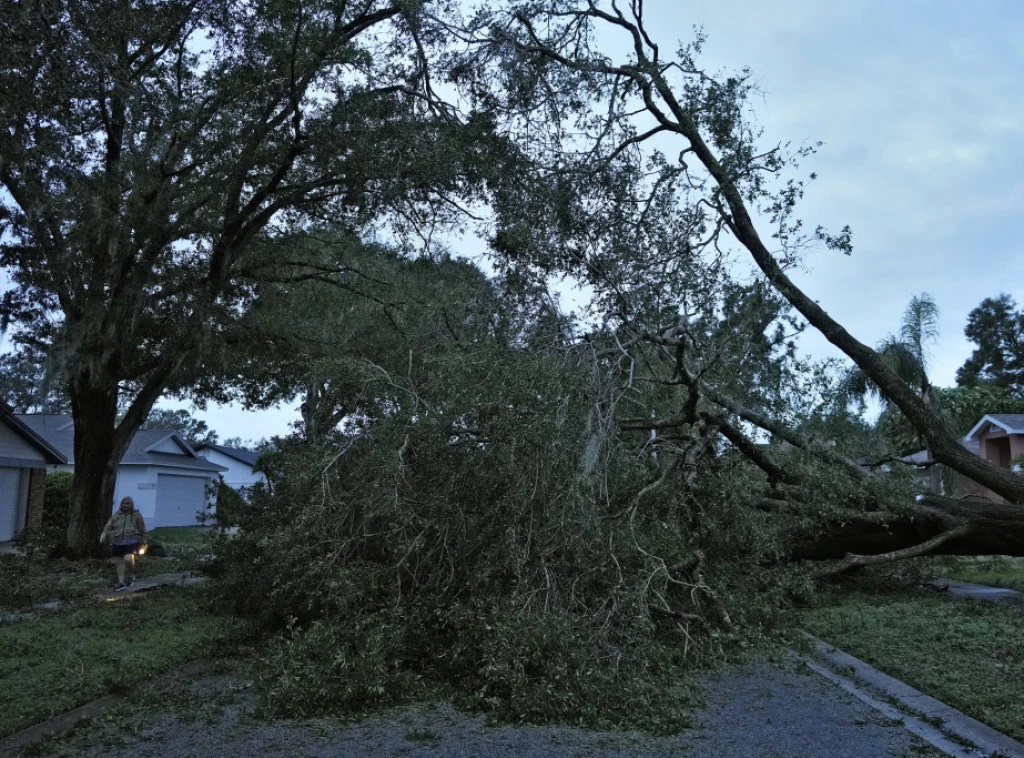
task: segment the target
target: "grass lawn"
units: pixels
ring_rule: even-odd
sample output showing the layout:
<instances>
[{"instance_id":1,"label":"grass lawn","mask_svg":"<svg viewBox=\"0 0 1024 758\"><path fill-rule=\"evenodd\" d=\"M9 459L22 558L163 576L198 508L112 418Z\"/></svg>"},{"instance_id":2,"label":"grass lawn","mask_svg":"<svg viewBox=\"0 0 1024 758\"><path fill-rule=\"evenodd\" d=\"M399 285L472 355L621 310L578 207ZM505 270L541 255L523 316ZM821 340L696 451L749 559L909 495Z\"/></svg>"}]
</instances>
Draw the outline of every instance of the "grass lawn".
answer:
<instances>
[{"instance_id":1,"label":"grass lawn","mask_svg":"<svg viewBox=\"0 0 1024 758\"><path fill-rule=\"evenodd\" d=\"M213 644L223 633L240 628L242 621L212 613L206 606L202 588L163 588L137 596L119 596L118 602L105 602L102 591L115 581L114 568L105 560L78 561L50 560L4 555L0 556L0 612L31 611L31 615L15 622L0 623L0 737L82 704L146 680L197 657L214 657ZM206 554L212 535L191 530L154 530L154 540L166 544L176 558L140 560L137 572L140 576L174 570L188 557L178 558L179 553ZM34 610L36 604L54 600L62 601L57 611Z\"/></svg>"},{"instance_id":2,"label":"grass lawn","mask_svg":"<svg viewBox=\"0 0 1024 758\"><path fill-rule=\"evenodd\" d=\"M964 557L960 558L946 557L931 558L921 564L920 570L924 573L975 583L1024 591L1024 559L1006 556L985 556L981 557Z\"/></svg>"},{"instance_id":3,"label":"grass lawn","mask_svg":"<svg viewBox=\"0 0 1024 758\"><path fill-rule=\"evenodd\" d=\"M150 596L116 602L93 601L74 605L67 611L40 614L17 623L0 626L0 702L0 735L5 735L109 693L123 690L138 680L146 680L187 661L209 654L211 644L228 621L202 610L196 590L165 588Z\"/></svg>"},{"instance_id":4,"label":"grass lawn","mask_svg":"<svg viewBox=\"0 0 1024 758\"><path fill-rule=\"evenodd\" d=\"M987 602L930 596L922 592L892 591L885 594L858 591L827 596L818 607L803 613L802 623L808 631L920 690L1020 741L1024 737L1024 611Z\"/></svg>"},{"instance_id":5,"label":"grass lawn","mask_svg":"<svg viewBox=\"0 0 1024 758\"><path fill-rule=\"evenodd\" d=\"M158 527L149 531L148 535L151 541L157 542L171 550L182 549L202 550L207 551L211 550L215 532L205 527Z\"/></svg>"}]
</instances>

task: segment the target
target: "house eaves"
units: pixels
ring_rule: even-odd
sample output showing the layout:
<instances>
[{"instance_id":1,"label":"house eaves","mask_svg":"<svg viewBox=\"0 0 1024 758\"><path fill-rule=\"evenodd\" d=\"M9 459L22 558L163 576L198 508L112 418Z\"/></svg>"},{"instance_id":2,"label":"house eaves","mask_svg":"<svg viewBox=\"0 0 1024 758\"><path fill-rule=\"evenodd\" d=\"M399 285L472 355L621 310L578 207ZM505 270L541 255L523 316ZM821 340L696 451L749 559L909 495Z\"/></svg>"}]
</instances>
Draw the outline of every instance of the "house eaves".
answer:
<instances>
[{"instance_id":1,"label":"house eaves","mask_svg":"<svg viewBox=\"0 0 1024 758\"><path fill-rule=\"evenodd\" d=\"M1024 414L986 414L966 435L965 439L971 440L983 429L986 424L990 424L999 428L1008 434L1024 434Z\"/></svg>"},{"instance_id":2,"label":"house eaves","mask_svg":"<svg viewBox=\"0 0 1024 758\"><path fill-rule=\"evenodd\" d=\"M65 464L69 461L65 455L15 415L12 408L0 399L0 416L4 421L42 454L46 463L51 464Z\"/></svg>"}]
</instances>

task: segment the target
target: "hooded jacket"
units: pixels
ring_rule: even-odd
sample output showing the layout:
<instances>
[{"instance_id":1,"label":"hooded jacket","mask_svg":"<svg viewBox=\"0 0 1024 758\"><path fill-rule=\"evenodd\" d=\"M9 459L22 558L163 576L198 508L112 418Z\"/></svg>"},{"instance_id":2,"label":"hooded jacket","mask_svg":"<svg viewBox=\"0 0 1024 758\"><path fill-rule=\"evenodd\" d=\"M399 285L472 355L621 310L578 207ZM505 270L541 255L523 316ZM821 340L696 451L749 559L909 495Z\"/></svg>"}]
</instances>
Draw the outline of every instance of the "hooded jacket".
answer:
<instances>
[{"instance_id":1,"label":"hooded jacket","mask_svg":"<svg viewBox=\"0 0 1024 758\"><path fill-rule=\"evenodd\" d=\"M109 539L112 544L144 540L146 533L145 524L139 511L135 510L125 513L119 509L110 518L101 535L101 539Z\"/></svg>"}]
</instances>

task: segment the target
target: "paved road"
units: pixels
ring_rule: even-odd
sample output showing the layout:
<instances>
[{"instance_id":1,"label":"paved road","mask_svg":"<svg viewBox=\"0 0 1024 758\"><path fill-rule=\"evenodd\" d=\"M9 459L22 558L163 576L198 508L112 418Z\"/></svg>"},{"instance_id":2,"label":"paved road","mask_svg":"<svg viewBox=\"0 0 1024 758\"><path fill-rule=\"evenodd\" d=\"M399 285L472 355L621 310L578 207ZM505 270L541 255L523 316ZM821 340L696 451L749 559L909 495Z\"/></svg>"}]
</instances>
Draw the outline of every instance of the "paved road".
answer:
<instances>
[{"instance_id":1,"label":"paved road","mask_svg":"<svg viewBox=\"0 0 1024 758\"><path fill-rule=\"evenodd\" d=\"M354 727L327 720L271 725L254 724L244 717L253 696L237 690L238 681L227 677L206 678L191 685L196 700L226 703L212 720L194 721L167 713L143 728L129 715L76 731L62 742L49 745L43 755L151 758L213 758L223 756L300 756L312 758L468 757L575 756L590 758L677 756L757 758L880 758L941 755L901 727L800 665L789 663L752 665L710 679L708 707L696 715L702 727L671 738L654 738L639 734L596 732L560 727L492 727L479 717L468 717L446 706L402 709Z\"/></svg>"}]
</instances>

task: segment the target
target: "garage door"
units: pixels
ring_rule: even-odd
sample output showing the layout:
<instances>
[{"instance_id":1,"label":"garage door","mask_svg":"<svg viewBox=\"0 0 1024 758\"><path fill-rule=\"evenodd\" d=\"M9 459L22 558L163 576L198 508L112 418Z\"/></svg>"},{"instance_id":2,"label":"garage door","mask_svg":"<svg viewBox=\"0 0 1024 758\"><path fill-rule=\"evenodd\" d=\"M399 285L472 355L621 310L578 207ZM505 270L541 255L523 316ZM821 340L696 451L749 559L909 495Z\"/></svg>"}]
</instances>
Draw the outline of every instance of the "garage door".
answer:
<instances>
[{"instance_id":1,"label":"garage door","mask_svg":"<svg viewBox=\"0 0 1024 758\"><path fill-rule=\"evenodd\" d=\"M147 522L147 528L162 526L189 526L197 524L197 513L205 509L206 495L206 478L168 475L159 474L157 484L155 514L151 522Z\"/></svg>"},{"instance_id":2,"label":"garage door","mask_svg":"<svg viewBox=\"0 0 1024 758\"><path fill-rule=\"evenodd\" d=\"M0 542L10 541L20 531L21 525L18 521L19 512L21 469L4 467L0 471Z\"/></svg>"}]
</instances>

